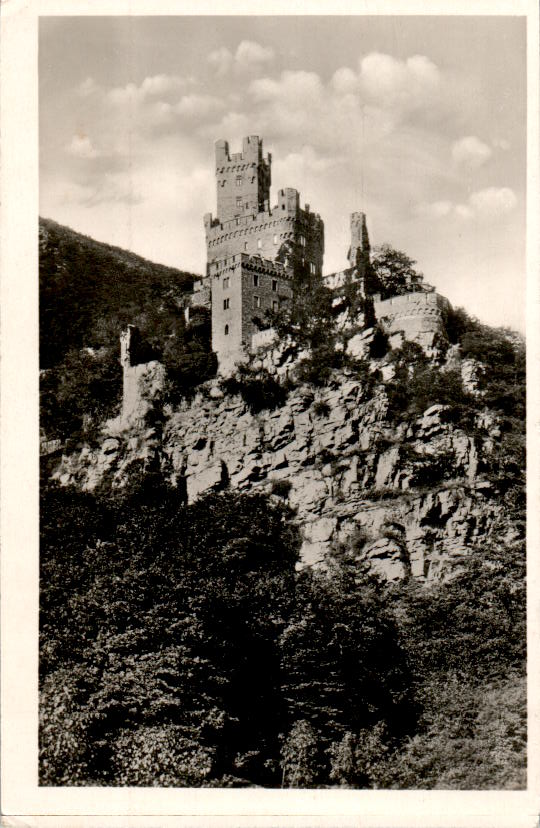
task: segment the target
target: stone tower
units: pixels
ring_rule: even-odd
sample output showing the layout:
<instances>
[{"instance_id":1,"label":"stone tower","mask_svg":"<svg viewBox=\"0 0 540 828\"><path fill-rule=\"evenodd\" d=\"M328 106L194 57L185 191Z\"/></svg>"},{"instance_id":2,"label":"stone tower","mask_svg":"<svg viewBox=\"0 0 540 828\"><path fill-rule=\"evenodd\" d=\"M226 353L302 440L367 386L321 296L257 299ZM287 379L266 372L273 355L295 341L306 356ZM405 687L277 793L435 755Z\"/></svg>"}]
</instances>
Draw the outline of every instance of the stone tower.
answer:
<instances>
[{"instance_id":1,"label":"stone tower","mask_svg":"<svg viewBox=\"0 0 540 828\"><path fill-rule=\"evenodd\" d=\"M271 155L264 156L262 139L252 135L243 139L242 152L230 154L228 142L222 139L215 143L215 166L217 197L217 216L207 213L204 217L207 253L207 274L205 282L211 292L212 324L212 346L218 357L221 369L232 366L251 346L253 334L260 330L256 322L264 320L266 310L277 309L292 296L292 279L321 277L324 251L324 226L320 216L311 212L308 204L301 208L299 194L294 188L279 190L277 204L270 208Z\"/></svg>"},{"instance_id":2,"label":"stone tower","mask_svg":"<svg viewBox=\"0 0 540 828\"><path fill-rule=\"evenodd\" d=\"M351 245L348 258L350 267L359 267L370 262L370 246L365 213L361 212L353 212L350 217L351 239Z\"/></svg>"}]
</instances>

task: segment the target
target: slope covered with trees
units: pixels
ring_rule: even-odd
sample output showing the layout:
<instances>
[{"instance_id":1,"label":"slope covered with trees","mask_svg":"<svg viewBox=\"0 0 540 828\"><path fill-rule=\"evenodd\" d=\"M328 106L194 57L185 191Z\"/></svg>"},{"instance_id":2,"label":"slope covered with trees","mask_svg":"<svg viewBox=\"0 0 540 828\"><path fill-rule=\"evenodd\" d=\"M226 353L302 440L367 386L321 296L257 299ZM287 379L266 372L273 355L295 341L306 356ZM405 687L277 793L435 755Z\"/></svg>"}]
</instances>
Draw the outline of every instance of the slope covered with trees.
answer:
<instances>
[{"instance_id":1,"label":"slope covered with trees","mask_svg":"<svg viewBox=\"0 0 540 828\"><path fill-rule=\"evenodd\" d=\"M202 309L193 317L192 324L186 325L184 314L185 295L191 290L196 275L154 263L127 251L96 241L46 219L40 219L40 314L41 426L45 437L62 439L85 437L89 439L103 421L117 413L121 398L122 382L119 360L119 334L129 323L137 325L146 344L146 351L140 359L160 358L169 370L171 396L175 397L215 373L216 363L211 353L209 315Z\"/></svg>"},{"instance_id":2,"label":"slope covered with trees","mask_svg":"<svg viewBox=\"0 0 540 828\"><path fill-rule=\"evenodd\" d=\"M361 541L335 550L323 570L297 570L298 535L280 498L226 493L208 496L188 508L156 476L143 479L121 494L104 490L94 495L53 488L42 492L40 776L42 784L212 786L518 788L525 783L524 614L523 550L518 540L476 550L453 581L425 588L409 581L392 586L372 576L360 562Z\"/></svg>"},{"instance_id":3,"label":"slope covered with trees","mask_svg":"<svg viewBox=\"0 0 540 828\"><path fill-rule=\"evenodd\" d=\"M238 786L296 787L518 789L526 784L524 472L525 466L525 348L518 336L480 324L461 310L447 312L447 344L437 361L411 341L393 349L353 284L346 284L340 307L322 283L300 287L286 312L269 320L298 353L285 381L266 371L258 357L209 389L203 382L215 372L208 314L201 310L186 326L180 300L189 278L100 245L45 221L42 244L43 316L42 423L47 434L100 443L100 426L119 402L118 330L129 321L139 324L146 343L145 359L158 358L167 366L170 383L159 409L160 429L145 421L127 435L143 454L117 477L116 488L105 475L92 493L43 481L41 506L40 611L40 782L45 785ZM360 531L332 544L321 569L298 568L300 540L297 515L286 505L292 484L280 457L280 473L265 490L237 492L221 474L221 490L186 504L186 477L171 485L171 459L181 444L157 446L173 406L201 383L201 406L214 389L223 417L233 395L244 399L243 417L263 433L266 414L277 421L297 389L313 400L313 412L299 409L314 431L322 430L331 413L321 394L344 377L359 384L366 403L378 396L382 406L372 424L380 456L393 449L423 474L409 477L410 489L427 494L439 486L467 485L431 451L429 435L420 458L406 441L427 408L442 402L446 421L437 423L440 438L449 422L474 446L491 446L476 460L490 499L504 505L499 522L464 546L449 580L424 582L408 575L391 583L376 576L366 561L367 537ZM408 289L414 262L385 248L375 265L388 292ZM345 306L354 318L361 311L373 335L364 357L353 357L345 348L355 326L344 332L335 319ZM306 449L303 464L328 466L330 475L354 455L329 451L319 456ZM369 508L372 498L400 498L405 493L398 487L360 492ZM198 429L199 455L214 448L202 433L196 407L182 406ZM106 295L111 273L119 273L119 286ZM474 379L465 387L462 363L470 365ZM358 452L353 429L345 449ZM69 285L70 273L82 292Z\"/></svg>"}]
</instances>

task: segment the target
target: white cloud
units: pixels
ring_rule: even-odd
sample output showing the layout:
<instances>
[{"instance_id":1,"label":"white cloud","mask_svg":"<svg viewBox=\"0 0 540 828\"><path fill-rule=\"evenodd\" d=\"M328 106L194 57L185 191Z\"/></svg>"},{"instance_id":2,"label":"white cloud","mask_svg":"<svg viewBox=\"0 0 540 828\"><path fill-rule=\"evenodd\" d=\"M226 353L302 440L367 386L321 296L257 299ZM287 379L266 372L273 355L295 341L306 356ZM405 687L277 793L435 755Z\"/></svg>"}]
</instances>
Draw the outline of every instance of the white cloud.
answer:
<instances>
[{"instance_id":1,"label":"white cloud","mask_svg":"<svg viewBox=\"0 0 540 828\"><path fill-rule=\"evenodd\" d=\"M273 49L262 45L254 41L244 40L239 45L235 54L235 60L237 65L242 68L248 69L255 66L270 62L274 59L275 54Z\"/></svg>"},{"instance_id":2,"label":"white cloud","mask_svg":"<svg viewBox=\"0 0 540 828\"><path fill-rule=\"evenodd\" d=\"M322 83L319 76L315 72L297 71L283 71L278 81L268 78L257 79L251 82L249 91L256 101L273 100L280 100L294 105L298 108L303 108L319 99L323 91Z\"/></svg>"},{"instance_id":3,"label":"white cloud","mask_svg":"<svg viewBox=\"0 0 540 828\"><path fill-rule=\"evenodd\" d=\"M180 100L173 108L174 112L181 116L193 119L203 119L224 109L225 104L223 100L214 96L193 94L184 96Z\"/></svg>"},{"instance_id":4,"label":"white cloud","mask_svg":"<svg viewBox=\"0 0 540 828\"><path fill-rule=\"evenodd\" d=\"M416 55L404 60L397 59L387 54L372 52L360 60L359 84L366 97L375 101L381 107L396 107L413 110L432 103L435 99L440 85L441 77L438 67L425 56Z\"/></svg>"},{"instance_id":5,"label":"white cloud","mask_svg":"<svg viewBox=\"0 0 540 828\"><path fill-rule=\"evenodd\" d=\"M417 215L429 218L439 218L447 216L451 213L454 208L453 202L446 200L434 201L436 202L427 203L423 202L417 205L414 211Z\"/></svg>"},{"instance_id":6,"label":"white cloud","mask_svg":"<svg viewBox=\"0 0 540 828\"><path fill-rule=\"evenodd\" d=\"M451 148L452 157L455 163L461 166L476 169L483 165L492 156L492 151L490 147L475 136L467 136L454 142Z\"/></svg>"},{"instance_id":7,"label":"white cloud","mask_svg":"<svg viewBox=\"0 0 540 828\"><path fill-rule=\"evenodd\" d=\"M260 68L274 59L275 53L272 48L263 46L255 41L243 40L238 46L234 55L230 50L225 47L221 47L213 51L208 55L207 60L214 69L218 76L224 76L233 68L237 71L241 72Z\"/></svg>"},{"instance_id":8,"label":"white cloud","mask_svg":"<svg viewBox=\"0 0 540 828\"><path fill-rule=\"evenodd\" d=\"M99 153L94 147L90 138L85 135L74 135L70 143L66 147L67 151L72 155L79 158L90 159L98 157Z\"/></svg>"},{"instance_id":9,"label":"white cloud","mask_svg":"<svg viewBox=\"0 0 540 828\"><path fill-rule=\"evenodd\" d=\"M109 90L106 95L107 101L114 105L122 105L128 103L134 105L140 104L148 98L153 96L170 94L178 90L183 88L191 82L188 79L177 76L161 74L147 77L138 86L132 82L123 87L115 87Z\"/></svg>"},{"instance_id":10,"label":"white cloud","mask_svg":"<svg viewBox=\"0 0 540 828\"><path fill-rule=\"evenodd\" d=\"M427 218L438 219L452 214L462 220L481 219L494 219L512 212L517 204L517 198L513 190L507 187L489 187L472 193L469 197L467 203L460 203L456 204L447 200L428 203L422 202L415 207L414 211L417 215Z\"/></svg>"},{"instance_id":11,"label":"white cloud","mask_svg":"<svg viewBox=\"0 0 540 828\"><path fill-rule=\"evenodd\" d=\"M474 210L469 205L463 204L457 204L454 208L455 214L461 219L467 220L474 217Z\"/></svg>"},{"instance_id":12,"label":"white cloud","mask_svg":"<svg viewBox=\"0 0 540 828\"><path fill-rule=\"evenodd\" d=\"M469 198L469 203L479 216L484 217L494 217L506 214L512 211L517 206L517 198L513 190L507 187L498 188L496 187L490 187L473 193Z\"/></svg>"},{"instance_id":13,"label":"white cloud","mask_svg":"<svg viewBox=\"0 0 540 828\"><path fill-rule=\"evenodd\" d=\"M215 70L217 74L221 76L226 74L231 67L233 60L233 55L226 47L221 47L218 49L213 51L208 55L207 59L210 64Z\"/></svg>"},{"instance_id":14,"label":"white cloud","mask_svg":"<svg viewBox=\"0 0 540 828\"><path fill-rule=\"evenodd\" d=\"M335 72L331 80L332 88L339 94L345 94L358 91L359 85L358 75L354 71L347 67L342 67Z\"/></svg>"}]
</instances>

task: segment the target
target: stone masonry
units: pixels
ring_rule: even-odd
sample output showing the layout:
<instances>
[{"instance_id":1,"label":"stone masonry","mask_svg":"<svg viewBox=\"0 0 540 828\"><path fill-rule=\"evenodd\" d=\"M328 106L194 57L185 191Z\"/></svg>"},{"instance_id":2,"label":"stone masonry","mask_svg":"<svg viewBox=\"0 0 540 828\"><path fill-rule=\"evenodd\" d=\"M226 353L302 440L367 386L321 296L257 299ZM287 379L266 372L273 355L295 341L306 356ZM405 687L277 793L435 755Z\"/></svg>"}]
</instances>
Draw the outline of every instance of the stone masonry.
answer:
<instances>
[{"instance_id":1,"label":"stone masonry","mask_svg":"<svg viewBox=\"0 0 540 828\"><path fill-rule=\"evenodd\" d=\"M252 336L260 330L256 320L263 320L265 310L277 307L291 295L289 283L293 278L321 277L324 248L324 226L320 216L311 212L308 204L301 208L299 194L293 187L279 190L277 206L270 208L271 155L263 156L263 141L257 136L249 136L243 139L242 152L230 154L228 142L220 139L215 145L217 201L217 216L208 213L204 217L207 253L207 275L196 287L193 304L205 304L209 293L212 310L212 342L222 371L229 369L251 348Z\"/></svg>"}]
</instances>

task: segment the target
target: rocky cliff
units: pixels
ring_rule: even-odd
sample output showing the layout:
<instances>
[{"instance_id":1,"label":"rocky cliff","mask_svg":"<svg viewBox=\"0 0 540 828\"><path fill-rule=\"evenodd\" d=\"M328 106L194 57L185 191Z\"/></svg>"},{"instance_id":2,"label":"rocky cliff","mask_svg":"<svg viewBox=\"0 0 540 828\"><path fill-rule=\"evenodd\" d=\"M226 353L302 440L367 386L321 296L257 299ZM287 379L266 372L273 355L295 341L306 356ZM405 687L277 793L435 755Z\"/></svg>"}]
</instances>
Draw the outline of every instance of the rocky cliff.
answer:
<instances>
[{"instance_id":1,"label":"rocky cliff","mask_svg":"<svg viewBox=\"0 0 540 828\"><path fill-rule=\"evenodd\" d=\"M503 508L496 480L500 435L498 416L480 407L473 422L466 428L456 423L450 405L433 404L419 416L400 423L389 414L389 401L384 383L371 384L344 370L334 372L331 381L321 389L306 384L293 387L281 407L252 414L240 395L226 394L219 379L204 384L193 399L174 409L163 407L155 425L148 427L148 417L112 420L107 424L99 447L86 446L61 460L53 475L62 485L74 484L90 491L107 480L120 487L126 484L134 468L161 470L182 491L189 503L205 492L232 487L241 491L262 490L289 501L303 532L302 562L316 564L330 547L341 542L354 543L375 569L391 580L411 575L428 580L442 578L479 537L487 536ZM471 365L463 365L470 384Z\"/></svg>"}]
</instances>

